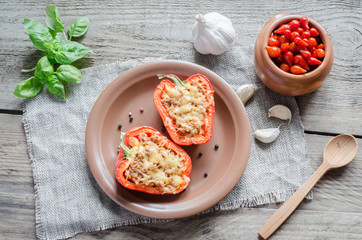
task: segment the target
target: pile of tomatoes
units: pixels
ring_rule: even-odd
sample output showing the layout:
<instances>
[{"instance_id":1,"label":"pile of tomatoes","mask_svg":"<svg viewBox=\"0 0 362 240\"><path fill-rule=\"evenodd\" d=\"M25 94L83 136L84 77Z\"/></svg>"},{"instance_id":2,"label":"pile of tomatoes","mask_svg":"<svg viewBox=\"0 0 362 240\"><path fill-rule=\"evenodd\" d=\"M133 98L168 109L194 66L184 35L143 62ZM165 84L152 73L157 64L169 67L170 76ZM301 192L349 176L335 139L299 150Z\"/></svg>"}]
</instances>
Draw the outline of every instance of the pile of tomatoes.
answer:
<instances>
[{"instance_id":1,"label":"pile of tomatoes","mask_svg":"<svg viewBox=\"0 0 362 240\"><path fill-rule=\"evenodd\" d=\"M283 71L295 74L302 74L311 71L321 64L325 55L324 46L319 36L319 33L316 28L309 26L308 18L303 16L298 20L293 20L286 24L279 26L271 35L268 40L268 45L265 47L269 55L273 60Z\"/></svg>"}]
</instances>

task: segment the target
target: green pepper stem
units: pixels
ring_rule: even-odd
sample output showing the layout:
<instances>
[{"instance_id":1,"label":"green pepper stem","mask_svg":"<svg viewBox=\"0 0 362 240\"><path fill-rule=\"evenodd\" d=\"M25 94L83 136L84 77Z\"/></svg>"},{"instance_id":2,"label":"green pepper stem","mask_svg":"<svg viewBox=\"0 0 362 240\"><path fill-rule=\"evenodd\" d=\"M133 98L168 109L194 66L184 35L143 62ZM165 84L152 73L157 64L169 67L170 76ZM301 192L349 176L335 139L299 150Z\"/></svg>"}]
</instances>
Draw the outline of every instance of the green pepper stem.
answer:
<instances>
[{"instance_id":1,"label":"green pepper stem","mask_svg":"<svg viewBox=\"0 0 362 240\"><path fill-rule=\"evenodd\" d=\"M125 137L126 133L121 131L120 140L119 148L123 151L124 155L124 158L128 158L130 150L130 147L127 147L124 143Z\"/></svg>"},{"instance_id":2,"label":"green pepper stem","mask_svg":"<svg viewBox=\"0 0 362 240\"><path fill-rule=\"evenodd\" d=\"M176 75L172 74L159 74L157 75L159 79L168 78L174 81L175 86L183 86L187 85L185 83L185 81L180 80Z\"/></svg>"}]
</instances>

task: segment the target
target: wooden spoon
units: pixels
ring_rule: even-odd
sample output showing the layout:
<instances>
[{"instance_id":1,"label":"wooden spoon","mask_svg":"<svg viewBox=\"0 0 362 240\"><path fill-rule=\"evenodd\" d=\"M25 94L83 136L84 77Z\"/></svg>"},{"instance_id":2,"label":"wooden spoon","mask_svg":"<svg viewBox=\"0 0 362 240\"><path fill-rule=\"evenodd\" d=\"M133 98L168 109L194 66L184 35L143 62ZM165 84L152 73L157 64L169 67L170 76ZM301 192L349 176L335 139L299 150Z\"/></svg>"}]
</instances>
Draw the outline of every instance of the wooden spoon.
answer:
<instances>
[{"instance_id":1,"label":"wooden spoon","mask_svg":"<svg viewBox=\"0 0 362 240\"><path fill-rule=\"evenodd\" d=\"M315 172L292 196L292 197L285 202L268 220L260 230L259 232L259 236L265 239L269 238L290 215L297 207L318 181L328 170L341 167L346 165L352 161L355 156L357 152L358 144L355 138L351 135L346 134L342 134L335 137L329 141L324 150L323 157L323 162L319 168Z\"/></svg>"}]
</instances>

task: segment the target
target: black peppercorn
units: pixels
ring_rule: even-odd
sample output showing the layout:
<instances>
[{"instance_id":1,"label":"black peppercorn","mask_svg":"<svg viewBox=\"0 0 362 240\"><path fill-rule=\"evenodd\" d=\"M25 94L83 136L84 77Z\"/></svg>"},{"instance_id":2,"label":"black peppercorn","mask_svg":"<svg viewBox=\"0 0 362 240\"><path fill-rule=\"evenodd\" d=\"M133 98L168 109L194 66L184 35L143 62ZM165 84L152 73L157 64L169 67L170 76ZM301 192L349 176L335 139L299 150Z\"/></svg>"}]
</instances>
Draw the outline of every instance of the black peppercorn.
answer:
<instances>
[{"instance_id":1,"label":"black peppercorn","mask_svg":"<svg viewBox=\"0 0 362 240\"><path fill-rule=\"evenodd\" d=\"M122 125L120 123L118 126L118 127L119 132L122 128Z\"/></svg>"},{"instance_id":2,"label":"black peppercorn","mask_svg":"<svg viewBox=\"0 0 362 240\"><path fill-rule=\"evenodd\" d=\"M215 148L214 146L215 150L218 150L219 146L218 144L215 144Z\"/></svg>"}]
</instances>

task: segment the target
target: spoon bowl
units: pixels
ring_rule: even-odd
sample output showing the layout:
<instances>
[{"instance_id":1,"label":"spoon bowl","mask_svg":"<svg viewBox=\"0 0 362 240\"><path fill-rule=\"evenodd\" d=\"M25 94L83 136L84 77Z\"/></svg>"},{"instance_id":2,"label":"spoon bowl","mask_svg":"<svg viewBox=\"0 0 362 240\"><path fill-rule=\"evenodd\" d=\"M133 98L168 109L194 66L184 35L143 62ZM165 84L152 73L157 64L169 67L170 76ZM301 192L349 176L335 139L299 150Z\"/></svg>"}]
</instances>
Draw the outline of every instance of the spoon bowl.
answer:
<instances>
[{"instance_id":1,"label":"spoon bowl","mask_svg":"<svg viewBox=\"0 0 362 240\"><path fill-rule=\"evenodd\" d=\"M352 135L346 134L341 134L334 138L329 141L324 150L323 157L323 159L324 163L328 164L330 168L338 168L346 165L352 161L355 156L357 152L358 144L356 140Z\"/></svg>"}]
</instances>

